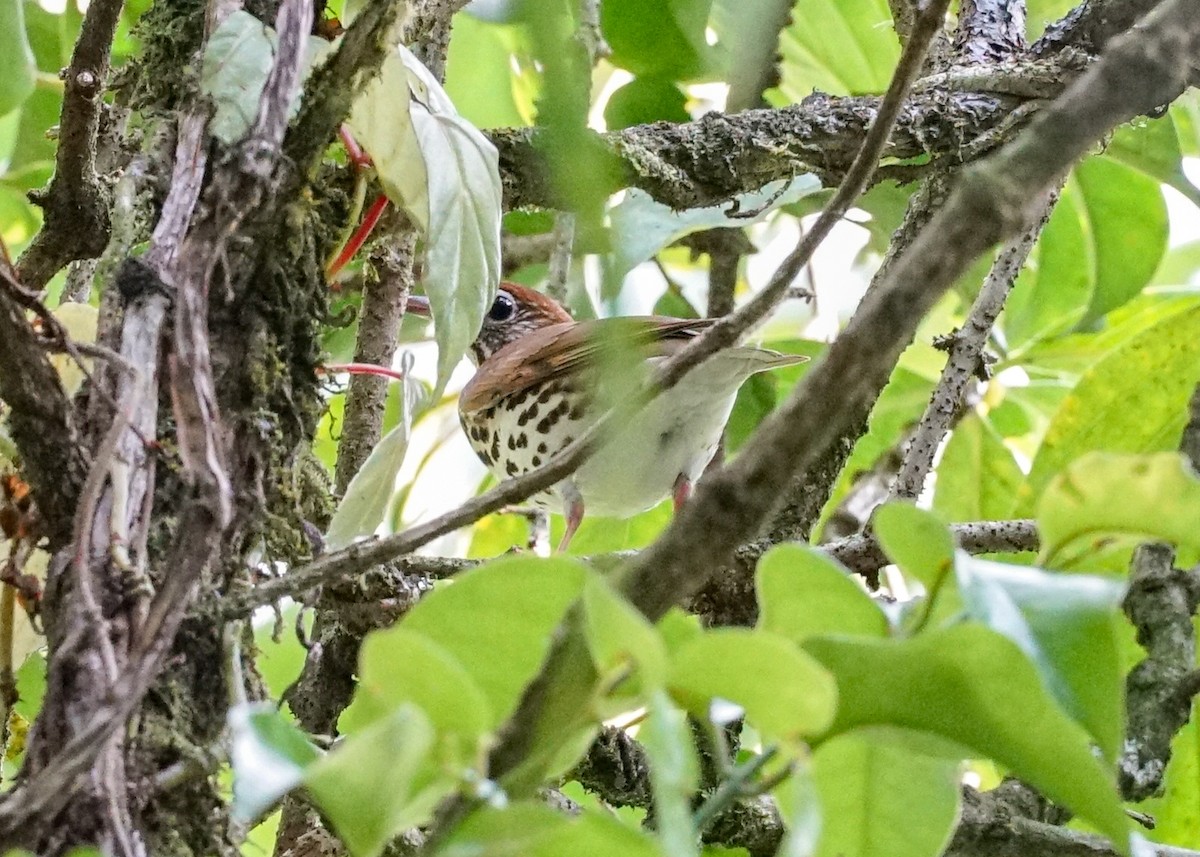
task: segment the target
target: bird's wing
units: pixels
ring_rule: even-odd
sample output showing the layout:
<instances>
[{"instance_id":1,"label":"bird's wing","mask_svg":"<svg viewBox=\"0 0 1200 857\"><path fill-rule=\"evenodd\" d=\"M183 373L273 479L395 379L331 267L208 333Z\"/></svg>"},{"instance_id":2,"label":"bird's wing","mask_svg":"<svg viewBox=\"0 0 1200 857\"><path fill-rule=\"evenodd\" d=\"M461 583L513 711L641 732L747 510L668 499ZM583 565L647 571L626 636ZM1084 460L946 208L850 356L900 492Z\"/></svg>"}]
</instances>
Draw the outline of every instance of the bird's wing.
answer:
<instances>
[{"instance_id":1,"label":"bird's wing","mask_svg":"<svg viewBox=\"0 0 1200 857\"><path fill-rule=\"evenodd\" d=\"M459 407L464 414L489 408L505 397L552 379L564 377L597 364L602 353L621 355L634 348L640 360L671 355L713 323L714 319L681 319L657 317L624 317L555 324L534 330L496 352L483 363L461 393Z\"/></svg>"}]
</instances>

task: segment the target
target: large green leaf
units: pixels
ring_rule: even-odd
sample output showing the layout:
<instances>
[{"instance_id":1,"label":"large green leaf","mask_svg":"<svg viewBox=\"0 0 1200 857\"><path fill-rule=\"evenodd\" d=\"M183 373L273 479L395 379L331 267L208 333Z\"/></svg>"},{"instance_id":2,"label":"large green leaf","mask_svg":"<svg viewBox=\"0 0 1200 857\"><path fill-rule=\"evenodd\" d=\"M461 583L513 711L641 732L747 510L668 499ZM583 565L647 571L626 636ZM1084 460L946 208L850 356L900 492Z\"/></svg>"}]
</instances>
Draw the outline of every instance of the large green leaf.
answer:
<instances>
[{"instance_id":1,"label":"large green leaf","mask_svg":"<svg viewBox=\"0 0 1200 857\"><path fill-rule=\"evenodd\" d=\"M1158 180L1107 157L1093 157L1078 165L1073 174L1080 189L1089 233L1094 251L1095 289L1082 323L1089 324L1136 295L1149 282L1167 247L1168 230L1167 213Z\"/></svg>"},{"instance_id":2,"label":"large green leaf","mask_svg":"<svg viewBox=\"0 0 1200 857\"><path fill-rule=\"evenodd\" d=\"M955 426L937 467L933 507L944 519L955 522L1004 519L1011 512L1017 489L1022 484L1024 477L1012 453L997 435L990 421L972 411Z\"/></svg>"},{"instance_id":3,"label":"large green leaf","mask_svg":"<svg viewBox=\"0 0 1200 857\"><path fill-rule=\"evenodd\" d=\"M783 59L779 89L770 98L776 104L797 103L815 90L836 95L856 95L884 92L901 51L886 0L799 0L793 9L791 25L781 33L780 49Z\"/></svg>"},{"instance_id":4,"label":"large green leaf","mask_svg":"<svg viewBox=\"0 0 1200 857\"><path fill-rule=\"evenodd\" d=\"M804 646L837 677L840 704L829 737L868 726L895 726L934 734L997 761L1113 838L1118 848L1127 849L1128 822L1120 806L1112 774L1094 757L1086 733L1057 706L1043 687L1035 668L1012 641L976 624L960 624L904 640L883 641L839 638L813 638Z\"/></svg>"},{"instance_id":5,"label":"large green leaf","mask_svg":"<svg viewBox=\"0 0 1200 857\"><path fill-rule=\"evenodd\" d=\"M672 80L684 80L697 76L705 70L710 52L705 36L711 0L606 0L600 7L602 32L612 51L609 61L638 75L655 76Z\"/></svg>"},{"instance_id":6,"label":"large green leaf","mask_svg":"<svg viewBox=\"0 0 1200 857\"><path fill-rule=\"evenodd\" d=\"M407 212L426 234L426 267L423 282L430 301L438 347L438 380L432 399L438 399L450 375L474 339L494 299L500 275L500 241L501 195L497 151L486 137L459 115L445 90L416 57L401 45L384 60L380 74L357 98L347 123L374 163L388 197Z\"/></svg>"},{"instance_id":7,"label":"large green leaf","mask_svg":"<svg viewBox=\"0 0 1200 857\"><path fill-rule=\"evenodd\" d=\"M820 745L813 757L813 769L823 817L817 857L934 857L942 852L955 826L960 792L958 765L955 761L918 754L888 730L870 729L842 735Z\"/></svg>"},{"instance_id":8,"label":"large green leaf","mask_svg":"<svg viewBox=\"0 0 1200 857\"><path fill-rule=\"evenodd\" d=\"M673 653L669 684L673 696L695 716L707 719L713 700L726 700L742 706L749 720L767 735L785 739L793 739L820 732L828 726L838 702L833 680L825 670L786 638L766 631L728 628L711 631L695 638Z\"/></svg>"},{"instance_id":9,"label":"large green leaf","mask_svg":"<svg viewBox=\"0 0 1200 857\"><path fill-rule=\"evenodd\" d=\"M0 0L0 55L3 59L3 65L0 69L0 118L19 107L34 90L37 66L26 32L23 10L25 0Z\"/></svg>"},{"instance_id":10,"label":"large green leaf","mask_svg":"<svg viewBox=\"0 0 1200 857\"><path fill-rule=\"evenodd\" d=\"M1175 453L1136 455L1093 453L1082 457L1054 479L1042 494L1037 516L1042 541L1041 564L1067 564L1082 555L1085 562L1088 554L1117 536L1140 540L1155 539L1194 549L1200 548L1200 481L1183 458Z\"/></svg>"},{"instance_id":11,"label":"large green leaf","mask_svg":"<svg viewBox=\"0 0 1200 857\"><path fill-rule=\"evenodd\" d=\"M781 544L768 552L759 562L756 577L756 588L760 610L758 626L800 644L810 637L825 634L849 634L876 637L886 637L889 623L883 613L846 569L826 555L806 546Z\"/></svg>"},{"instance_id":12,"label":"large green leaf","mask_svg":"<svg viewBox=\"0 0 1200 857\"><path fill-rule=\"evenodd\" d=\"M956 572L963 605L972 617L1014 641L1036 666L1045 685L1066 712L1087 729L1110 764L1115 764L1123 734L1124 709L1123 698L1124 683L1119 656L1116 624L1125 586L1112 580L1093 576L1052 574L1036 569L993 562L959 553Z\"/></svg>"},{"instance_id":13,"label":"large green leaf","mask_svg":"<svg viewBox=\"0 0 1200 857\"><path fill-rule=\"evenodd\" d=\"M498 726L513 708L525 686L536 673L549 649L553 634L573 602L581 595L587 570L579 563L564 559L543 560L530 557L502 559L454 578L454 582L427 595L405 617L404 628L434 641L460 663L489 700L493 726Z\"/></svg>"},{"instance_id":14,"label":"large green leaf","mask_svg":"<svg viewBox=\"0 0 1200 857\"><path fill-rule=\"evenodd\" d=\"M438 802L455 788L456 780L445 775L431 762L435 738L433 726L417 707L406 704L364 730L340 742L333 750L306 770L305 784L316 803L354 857L375 857L392 837L404 830L427 822Z\"/></svg>"},{"instance_id":15,"label":"large green leaf","mask_svg":"<svg viewBox=\"0 0 1200 857\"><path fill-rule=\"evenodd\" d=\"M1090 451L1147 452L1175 449L1186 418L1187 402L1200 376L1200 308L1194 306L1172 314L1129 338L1086 371L1054 415L1019 495L1017 514L1030 515L1046 485L1073 460Z\"/></svg>"},{"instance_id":16,"label":"large green leaf","mask_svg":"<svg viewBox=\"0 0 1200 857\"><path fill-rule=\"evenodd\" d=\"M367 635L360 652L357 687L352 701L339 719L339 728L344 734L361 731L388 716L401 705L412 704L419 708L437 732L448 765L470 765L475 761L481 740L497 720L486 697L476 681L456 658L438 644L408 628L406 623Z\"/></svg>"}]
</instances>

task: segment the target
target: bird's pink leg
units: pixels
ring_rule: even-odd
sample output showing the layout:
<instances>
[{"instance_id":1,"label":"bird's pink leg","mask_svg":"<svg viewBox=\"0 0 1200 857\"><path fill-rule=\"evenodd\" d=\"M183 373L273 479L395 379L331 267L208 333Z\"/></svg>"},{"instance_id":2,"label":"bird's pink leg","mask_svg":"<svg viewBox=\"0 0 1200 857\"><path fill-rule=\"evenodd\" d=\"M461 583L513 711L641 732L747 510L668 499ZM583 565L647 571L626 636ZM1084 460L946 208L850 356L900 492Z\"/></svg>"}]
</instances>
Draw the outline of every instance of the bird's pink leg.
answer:
<instances>
[{"instance_id":1,"label":"bird's pink leg","mask_svg":"<svg viewBox=\"0 0 1200 857\"><path fill-rule=\"evenodd\" d=\"M568 546L584 517L584 503L581 496L568 496L565 500L565 511L566 527L561 541L557 549L557 553L561 554L566 552Z\"/></svg>"},{"instance_id":2,"label":"bird's pink leg","mask_svg":"<svg viewBox=\"0 0 1200 857\"><path fill-rule=\"evenodd\" d=\"M685 474L681 473L677 478L674 484L673 493L673 501L674 513L678 514L682 506L689 500L693 493L694 483Z\"/></svg>"}]
</instances>

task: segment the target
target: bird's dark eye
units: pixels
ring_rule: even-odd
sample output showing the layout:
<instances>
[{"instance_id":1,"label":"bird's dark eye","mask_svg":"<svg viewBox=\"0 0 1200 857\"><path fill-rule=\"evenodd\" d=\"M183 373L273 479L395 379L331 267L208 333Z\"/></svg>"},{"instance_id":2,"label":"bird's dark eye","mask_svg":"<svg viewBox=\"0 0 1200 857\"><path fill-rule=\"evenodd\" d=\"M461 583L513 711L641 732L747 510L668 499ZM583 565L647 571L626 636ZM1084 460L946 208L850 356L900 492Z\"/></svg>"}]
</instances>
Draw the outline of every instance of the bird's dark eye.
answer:
<instances>
[{"instance_id":1,"label":"bird's dark eye","mask_svg":"<svg viewBox=\"0 0 1200 857\"><path fill-rule=\"evenodd\" d=\"M515 308L515 303L512 297L505 292L501 291L497 296L488 314L489 320L500 322L508 320L513 315Z\"/></svg>"}]
</instances>

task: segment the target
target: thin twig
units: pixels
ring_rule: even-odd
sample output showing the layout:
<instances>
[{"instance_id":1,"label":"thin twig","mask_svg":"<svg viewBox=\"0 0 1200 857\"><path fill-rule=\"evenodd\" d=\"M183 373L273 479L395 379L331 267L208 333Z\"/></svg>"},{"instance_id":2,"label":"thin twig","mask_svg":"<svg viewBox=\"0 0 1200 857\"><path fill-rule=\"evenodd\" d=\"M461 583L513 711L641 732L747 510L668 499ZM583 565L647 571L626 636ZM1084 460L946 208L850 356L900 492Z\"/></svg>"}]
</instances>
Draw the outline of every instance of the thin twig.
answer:
<instances>
[{"instance_id":1,"label":"thin twig","mask_svg":"<svg viewBox=\"0 0 1200 857\"><path fill-rule=\"evenodd\" d=\"M567 283L572 261L572 246L575 236L576 216L570 211L559 211L556 215L553 232L553 246L549 261L549 270L544 292L561 304L565 304L567 295Z\"/></svg>"},{"instance_id":2,"label":"thin twig","mask_svg":"<svg viewBox=\"0 0 1200 857\"><path fill-rule=\"evenodd\" d=\"M921 492L939 446L961 408L964 393L971 378L978 374L985 344L1023 265L1049 217L1058 195L1057 190L1048 194L1041 212L1029 229L1005 245L996 258L970 310L962 328L954 332L945 367L906 452L903 462L890 493L892 499L915 499Z\"/></svg>"}]
</instances>

